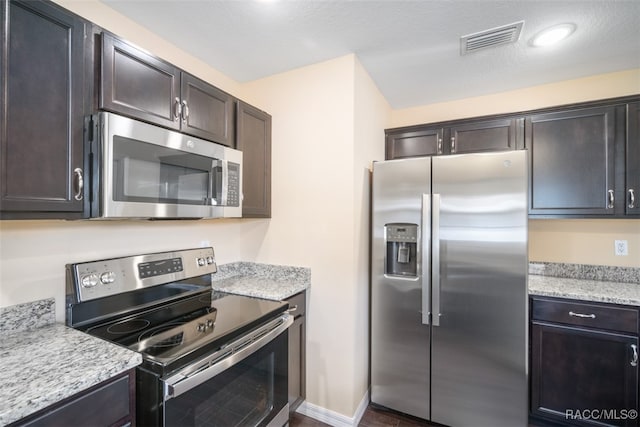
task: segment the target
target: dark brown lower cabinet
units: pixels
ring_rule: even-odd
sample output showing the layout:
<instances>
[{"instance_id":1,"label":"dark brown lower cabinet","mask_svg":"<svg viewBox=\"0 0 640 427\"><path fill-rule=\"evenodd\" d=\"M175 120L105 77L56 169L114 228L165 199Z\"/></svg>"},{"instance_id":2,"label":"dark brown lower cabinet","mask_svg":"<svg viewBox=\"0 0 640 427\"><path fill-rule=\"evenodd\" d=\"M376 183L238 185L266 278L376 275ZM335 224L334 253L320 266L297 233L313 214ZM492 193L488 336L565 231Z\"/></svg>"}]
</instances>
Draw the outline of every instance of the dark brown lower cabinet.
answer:
<instances>
[{"instance_id":1,"label":"dark brown lower cabinet","mask_svg":"<svg viewBox=\"0 0 640 427\"><path fill-rule=\"evenodd\" d=\"M531 416L568 425L593 426L638 426L638 318L636 309L590 303L584 304L574 301L534 298L532 302L531 347ZM593 325L587 326L590 321Z\"/></svg>"},{"instance_id":2,"label":"dark brown lower cabinet","mask_svg":"<svg viewBox=\"0 0 640 427\"><path fill-rule=\"evenodd\" d=\"M37 427L72 426L108 426L112 427L121 426L135 426L135 370L131 370L124 374L97 385L90 389L73 396L58 404L52 406L9 426L13 427Z\"/></svg>"},{"instance_id":3,"label":"dark brown lower cabinet","mask_svg":"<svg viewBox=\"0 0 640 427\"><path fill-rule=\"evenodd\" d=\"M306 395L305 391L306 385L306 372L305 360L306 354L305 309L305 305L306 292L304 291L288 299L290 309L295 307L294 313L294 322L289 329L289 408L290 412L295 412L296 408L304 401Z\"/></svg>"}]
</instances>

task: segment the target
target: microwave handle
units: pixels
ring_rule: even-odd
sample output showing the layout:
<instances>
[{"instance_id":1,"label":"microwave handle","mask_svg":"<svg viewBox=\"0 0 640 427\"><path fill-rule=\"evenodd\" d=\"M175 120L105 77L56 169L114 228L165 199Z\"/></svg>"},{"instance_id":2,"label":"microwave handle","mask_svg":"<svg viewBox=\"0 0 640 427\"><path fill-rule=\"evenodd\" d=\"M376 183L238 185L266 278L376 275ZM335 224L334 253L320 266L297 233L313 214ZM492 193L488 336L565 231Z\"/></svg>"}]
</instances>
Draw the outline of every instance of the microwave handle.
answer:
<instances>
[{"instance_id":1,"label":"microwave handle","mask_svg":"<svg viewBox=\"0 0 640 427\"><path fill-rule=\"evenodd\" d=\"M206 205L217 206L215 205L225 206L227 202L228 184L228 162L225 160L214 160L209 174L209 182L207 198L205 202ZM221 170L221 181L219 184L216 178L217 169L219 166Z\"/></svg>"}]
</instances>

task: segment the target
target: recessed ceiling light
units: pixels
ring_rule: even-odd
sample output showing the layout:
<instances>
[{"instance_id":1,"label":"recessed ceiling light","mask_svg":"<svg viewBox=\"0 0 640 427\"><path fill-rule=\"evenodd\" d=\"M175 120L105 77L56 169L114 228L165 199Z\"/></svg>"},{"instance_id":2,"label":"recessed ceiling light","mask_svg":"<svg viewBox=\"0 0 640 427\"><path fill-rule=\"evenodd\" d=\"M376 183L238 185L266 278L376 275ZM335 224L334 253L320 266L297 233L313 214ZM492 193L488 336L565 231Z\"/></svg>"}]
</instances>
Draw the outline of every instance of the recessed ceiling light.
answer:
<instances>
[{"instance_id":1,"label":"recessed ceiling light","mask_svg":"<svg viewBox=\"0 0 640 427\"><path fill-rule=\"evenodd\" d=\"M554 44L566 38L574 32L576 28L576 25L571 23L565 23L567 24L562 24L551 27L544 30L535 35L531 41L531 44L536 47L540 47L547 46Z\"/></svg>"}]
</instances>

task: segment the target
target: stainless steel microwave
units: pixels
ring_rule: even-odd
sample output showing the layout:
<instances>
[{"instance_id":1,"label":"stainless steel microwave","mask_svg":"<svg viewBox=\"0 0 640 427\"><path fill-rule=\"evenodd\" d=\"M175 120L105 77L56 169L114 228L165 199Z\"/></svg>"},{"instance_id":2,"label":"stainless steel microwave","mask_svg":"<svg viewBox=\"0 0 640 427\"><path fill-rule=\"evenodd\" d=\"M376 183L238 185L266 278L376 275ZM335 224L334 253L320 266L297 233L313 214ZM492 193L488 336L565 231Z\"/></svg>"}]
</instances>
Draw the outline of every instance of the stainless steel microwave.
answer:
<instances>
[{"instance_id":1,"label":"stainless steel microwave","mask_svg":"<svg viewBox=\"0 0 640 427\"><path fill-rule=\"evenodd\" d=\"M88 118L87 133L91 182L90 197L90 218L112 219L127 218L170 219L240 217L242 213L242 152L211 142L111 113L101 112Z\"/></svg>"}]
</instances>

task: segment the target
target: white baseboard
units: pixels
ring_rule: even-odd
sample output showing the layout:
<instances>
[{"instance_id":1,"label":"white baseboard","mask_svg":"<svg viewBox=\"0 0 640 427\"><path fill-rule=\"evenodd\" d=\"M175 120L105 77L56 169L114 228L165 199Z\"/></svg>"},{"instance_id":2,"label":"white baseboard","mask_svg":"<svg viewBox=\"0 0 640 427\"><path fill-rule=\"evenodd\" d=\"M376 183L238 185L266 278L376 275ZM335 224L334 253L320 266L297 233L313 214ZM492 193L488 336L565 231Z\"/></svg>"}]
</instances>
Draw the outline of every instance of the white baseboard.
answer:
<instances>
[{"instance_id":1,"label":"white baseboard","mask_svg":"<svg viewBox=\"0 0 640 427\"><path fill-rule=\"evenodd\" d=\"M334 427L357 427L369 403L369 390L367 390L360 403L353 417L349 417L331 410L310 403L306 401L302 402L296 410L299 413L330 425Z\"/></svg>"}]
</instances>

